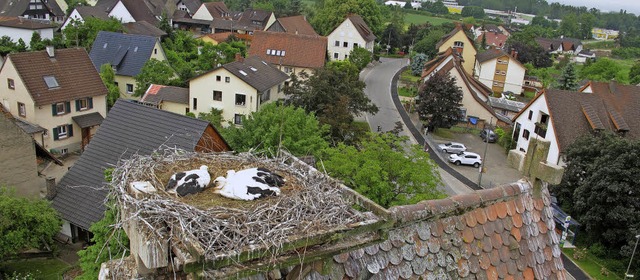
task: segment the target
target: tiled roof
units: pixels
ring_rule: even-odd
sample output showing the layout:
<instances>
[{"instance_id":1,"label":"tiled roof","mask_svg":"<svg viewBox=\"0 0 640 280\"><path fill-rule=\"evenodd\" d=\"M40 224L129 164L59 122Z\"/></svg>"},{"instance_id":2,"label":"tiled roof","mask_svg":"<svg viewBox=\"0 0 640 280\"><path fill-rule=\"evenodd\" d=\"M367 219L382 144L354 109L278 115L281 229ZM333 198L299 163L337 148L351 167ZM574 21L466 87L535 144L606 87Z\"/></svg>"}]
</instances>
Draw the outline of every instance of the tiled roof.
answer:
<instances>
[{"instance_id":1,"label":"tiled roof","mask_svg":"<svg viewBox=\"0 0 640 280\"><path fill-rule=\"evenodd\" d=\"M290 77L288 75L256 56L252 56L241 61L236 61L223 65L222 67L254 88L259 92L263 92L285 81ZM196 79L206 75L206 73L192 79ZM217 68L207 73L218 70Z\"/></svg>"},{"instance_id":2,"label":"tiled roof","mask_svg":"<svg viewBox=\"0 0 640 280\"><path fill-rule=\"evenodd\" d=\"M7 0L3 1L0 1L0 16L11 16L9 17L17 16L21 16L27 12L29 7L30 0ZM42 1L42 3L46 9L52 14L56 16L64 16L65 12L60 8L56 1Z\"/></svg>"},{"instance_id":3,"label":"tiled roof","mask_svg":"<svg viewBox=\"0 0 640 280\"><path fill-rule=\"evenodd\" d=\"M124 76L136 76L140 71L144 65L150 58L154 49L157 39L156 37L134 34L125 34L112 32L100 31L93 44L90 54L91 60L98 71L103 64L109 63L116 68L116 74Z\"/></svg>"},{"instance_id":4,"label":"tiled roof","mask_svg":"<svg viewBox=\"0 0 640 280\"><path fill-rule=\"evenodd\" d=\"M256 31L251 44L248 55L251 56L255 55L272 64L290 66L309 68L320 68L324 66L326 57L327 41L327 37L318 36L298 35L291 33ZM282 51L286 52L284 56L276 55Z\"/></svg>"},{"instance_id":5,"label":"tiled roof","mask_svg":"<svg viewBox=\"0 0 640 280\"><path fill-rule=\"evenodd\" d=\"M496 108L507 110L513 112L521 112L519 111L527 105L524 103L520 102L503 98L498 98L489 96L489 102L491 106L491 107Z\"/></svg>"},{"instance_id":6,"label":"tiled roof","mask_svg":"<svg viewBox=\"0 0 640 280\"><path fill-rule=\"evenodd\" d=\"M229 16L229 11L227 7L224 2L207 2L209 3L204 3L205 6L211 15L214 19L219 18L223 18Z\"/></svg>"},{"instance_id":7,"label":"tiled roof","mask_svg":"<svg viewBox=\"0 0 640 280\"><path fill-rule=\"evenodd\" d=\"M291 33L303 35L311 35L316 36L318 35L310 24L302 14L297 16L283 17L277 20L281 25L287 33Z\"/></svg>"},{"instance_id":8,"label":"tiled roof","mask_svg":"<svg viewBox=\"0 0 640 280\"><path fill-rule=\"evenodd\" d=\"M81 16L84 19L88 19L86 18L92 17L104 20L110 19L107 12L104 8L96 6L77 6L75 9Z\"/></svg>"},{"instance_id":9,"label":"tiled roof","mask_svg":"<svg viewBox=\"0 0 640 280\"><path fill-rule=\"evenodd\" d=\"M167 34L166 32L151 24L145 21L139 21L135 22L131 22L122 24L126 34L130 34L145 35L149 36L158 37L166 36Z\"/></svg>"},{"instance_id":10,"label":"tiled roof","mask_svg":"<svg viewBox=\"0 0 640 280\"><path fill-rule=\"evenodd\" d=\"M86 52L83 48L75 48L71 49L57 49L54 51L55 55L53 59L49 57L46 51L26 52L9 54L7 62L10 60L16 68L18 74L25 84L28 91L37 106L45 105L87 97L106 95L107 91L98 73L93 66ZM44 78L46 76L54 76L59 86L51 89L48 88Z\"/></svg>"},{"instance_id":11,"label":"tiled roof","mask_svg":"<svg viewBox=\"0 0 640 280\"><path fill-rule=\"evenodd\" d=\"M180 0L187 8L192 14L195 13L202 4L202 1L198 0Z\"/></svg>"},{"instance_id":12,"label":"tiled roof","mask_svg":"<svg viewBox=\"0 0 640 280\"><path fill-rule=\"evenodd\" d=\"M376 39L376 37L371 30L364 20L360 16L355 14L352 14L347 17L354 25L354 26L357 30L361 36L366 42L370 42Z\"/></svg>"},{"instance_id":13,"label":"tiled roof","mask_svg":"<svg viewBox=\"0 0 640 280\"><path fill-rule=\"evenodd\" d=\"M157 105L164 101L182 104L189 104L189 89L187 88L178 87L161 85L152 84L146 92L144 96L142 97L141 102L145 102Z\"/></svg>"},{"instance_id":14,"label":"tiled roof","mask_svg":"<svg viewBox=\"0 0 640 280\"><path fill-rule=\"evenodd\" d=\"M637 115L640 110L640 87L629 85L622 85L615 82L608 83L600 82L590 82L593 93L574 92L548 89L543 93L545 97L560 150L563 151L580 136L592 133L593 129L583 111L583 107L590 106L594 111L594 115L603 125L605 130L617 131L615 119L621 117L622 121L617 122L619 126L624 123L629 129L624 136L636 140L640 139L640 120Z\"/></svg>"},{"instance_id":15,"label":"tiled roof","mask_svg":"<svg viewBox=\"0 0 640 280\"><path fill-rule=\"evenodd\" d=\"M166 6L167 5L166 0L120 0L135 20L136 21L145 21L155 25L159 23L159 18L162 16L163 12L169 12Z\"/></svg>"},{"instance_id":16,"label":"tiled roof","mask_svg":"<svg viewBox=\"0 0 640 280\"><path fill-rule=\"evenodd\" d=\"M53 24L45 22L41 20L36 20L19 17L0 17L0 26L17 28L24 29L34 30L51 28L52 29L56 27Z\"/></svg>"},{"instance_id":17,"label":"tiled roof","mask_svg":"<svg viewBox=\"0 0 640 280\"><path fill-rule=\"evenodd\" d=\"M209 123L205 121L145 106L121 99L117 101L75 165L67 172L57 186L57 194L53 200L52 206L60 213L62 218L85 229L89 229L90 225L102 218L105 210L104 202L108 192L104 187L104 170L113 167L120 158L125 159L135 153L142 154L149 154L162 145L193 151L198 143Z\"/></svg>"},{"instance_id":18,"label":"tiled roof","mask_svg":"<svg viewBox=\"0 0 640 280\"><path fill-rule=\"evenodd\" d=\"M504 47L505 44L508 38L508 36L504 34L500 33L489 32L485 32L479 36L478 37L476 41L476 42L481 43L483 37L486 37L486 45L489 46L495 46L500 48Z\"/></svg>"},{"instance_id":19,"label":"tiled roof","mask_svg":"<svg viewBox=\"0 0 640 280\"><path fill-rule=\"evenodd\" d=\"M551 51L555 51L559 49L562 42L559 40L543 38L535 38L535 42L542 46L544 50L548 52Z\"/></svg>"},{"instance_id":20,"label":"tiled roof","mask_svg":"<svg viewBox=\"0 0 640 280\"><path fill-rule=\"evenodd\" d=\"M94 112L92 113L86 114L72 117L73 121L77 123L79 127L83 128L87 128L95 126L100 125L104 119L104 117L98 112Z\"/></svg>"}]
</instances>

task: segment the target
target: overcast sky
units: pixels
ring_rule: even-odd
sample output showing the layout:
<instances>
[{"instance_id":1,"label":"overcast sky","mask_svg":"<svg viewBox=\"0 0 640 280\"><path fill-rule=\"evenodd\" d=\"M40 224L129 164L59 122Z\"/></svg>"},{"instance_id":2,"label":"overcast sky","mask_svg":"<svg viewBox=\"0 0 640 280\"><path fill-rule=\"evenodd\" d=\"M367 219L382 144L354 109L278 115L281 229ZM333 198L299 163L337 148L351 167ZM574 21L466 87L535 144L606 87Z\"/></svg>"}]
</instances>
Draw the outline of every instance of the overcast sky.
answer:
<instances>
[{"instance_id":1,"label":"overcast sky","mask_svg":"<svg viewBox=\"0 0 640 280\"><path fill-rule=\"evenodd\" d=\"M585 6L589 8L594 7L603 11L612 11L616 12L622 9L627 10L627 12L632 13L636 15L640 15L640 0L548 0L549 3L556 2L569 5L576 6Z\"/></svg>"}]
</instances>

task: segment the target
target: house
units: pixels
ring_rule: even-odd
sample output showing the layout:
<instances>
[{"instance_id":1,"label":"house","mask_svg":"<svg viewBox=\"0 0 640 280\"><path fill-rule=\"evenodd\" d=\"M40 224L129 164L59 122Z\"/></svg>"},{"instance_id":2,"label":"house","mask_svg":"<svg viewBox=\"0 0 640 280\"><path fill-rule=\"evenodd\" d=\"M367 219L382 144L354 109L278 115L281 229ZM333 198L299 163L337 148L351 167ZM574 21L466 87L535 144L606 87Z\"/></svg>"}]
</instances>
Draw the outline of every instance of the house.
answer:
<instances>
[{"instance_id":1,"label":"house","mask_svg":"<svg viewBox=\"0 0 640 280\"><path fill-rule=\"evenodd\" d=\"M272 32L283 32L302 35L318 36L318 35L310 24L302 14L297 16L292 16L279 18L266 30Z\"/></svg>"},{"instance_id":2,"label":"house","mask_svg":"<svg viewBox=\"0 0 640 280\"><path fill-rule=\"evenodd\" d=\"M534 38L535 42L543 48L546 52L551 54L560 53L562 52L562 42L554 39L542 38Z\"/></svg>"},{"instance_id":3,"label":"house","mask_svg":"<svg viewBox=\"0 0 640 280\"><path fill-rule=\"evenodd\" d=\"M9 54L5 63L0 71L0 99L7 110L16 118L42 127L44 131L33 134L34 139L45 148L55 153L63 154L81 150L89 141L106 114L106 100L107 90L84 49L80 48L55 50L52 46L45 51L28 52Z\"/></svg>"},{"instance_id":4,"label":"house","mask_svg":"<svg viewBox=\"0 0 640 280\"><path fill-rule=\"evenodd\" d=\"M435 74L441 72L447 72L456 80L456 84L461 90L463 94L461 109L465 123L468 119L472 124L475 120L479 120L474 124L479 128L481 128L493 119L491 123L503 127L507 126L512 122L507 117L496 113L493 108L489 105L489 97L493 93L491 89L475 79L463 69L463 63L459 53L452 48L448 48L445 52L437 54L435 58L425 64L421 80L423 83L427 81Z\"/></svg>"},{"instance_id":5,"label":"house","mask_svg":"<svg viewBox=\"0 0 640 280\"><path fill-rule=\"evenodd\" d=\"M0 161L3 163L0 169L0 186L7 186L13 188L19 196L34 198L39 198L45 194L46 182L44 177L39 175L40 169L37 165L44 160L50 160L59 165L63 164L36 142L31 135L36 132L41 132L43 128L15 118L0 104L0 142L0 146L4 148L0 155Z\"/></svg>"},{"instance_id":6,"label":"house","mask_svg":"<svg viewBox=\"0 0 640 280\"><path fill-rule=\"evenodd\" d=\"M597 40L612 40L616 39L619 35L619 31L617 30L613 30L601 28L597 28L593 27L591 33L592 33L592 37Z\"/></svg>"},{"instance_id":7,"label":"house","mask_svg":"<svg viewBox=\"0 0 640 280\"><path fill-rule=\"evenodd\" d=\"M183 115L189 112L189 89L180 87L151 84L140 101L142 104L147 104L159 109Z\"/></svg>"},{"instance_id":8,"label":"house","mask_svg":"<svg viewBox=\"0 0 640 280\"><path fill-rule=\"evenodd\" d=\"M529 92L534 93L533 96L538 95L536 94L544 89L544 87L543 82L539 80L536 76L525 75L524 77L523 88L524 93L525 93Z\"/></svg>"},{"instance_id":9,"label":"house","mask_svg":"<svg viewBox=\"0 0 640 280\"><path fill-rule=\"evenodd\" d=\"M31 19L19 17L0 17L0 35L10 37L14 42L18 42L21 38L29 48L31 39L34 33L38 33L42 39L53 39L54 29L57 27L47 21Z\"/></svg>"},{"instance_id":10,"label":"house","mask_svg":"<svg viewBox=\"0 0 640 280\"><path fill-rule=\"evenodd\" d=\"M328 40L327 50L329 55L329 59L333 61L338 60L346 60L351 52L356 47L364 48L370 52L373 52L374 42L376 38L373 32L365 22L359 15L351 14L335 29L327 36Z\"/></svg>"},{"instance_id":11,"label":"house","mask_svg":"<svg viewBox=\"0 0 640 280\"><path fill-rule=\"evenodd\" d=\"M56 194L52 201L52 206L60 213L63 223L62 233L74 240L81 239L86 240L90 226L101 219L106 208L104 204L108 191L105 187L106 182L104 176L105 170L114 166L119 160L128 158L134 154L147 155L162 146L198 152L227 151L231 149L214 127L208 122L150 107L127 100L122 99L117 101L92 141L73 167L67 172L56 187Z\"/></svg>"},{"instance_id":12,"label":"house","mask_svg":"<svg viewBox=\"0 0 640 280\"><path fill-rule=\"evenodd\" d=\"M549 53L553 54L558 53L577 54L581 52L583 47L582 42L578 39L563 37L557 39L539 38L535 38L535 41Z\"/></svg>"},{"instance_id":13,"label":"house","mask_svg":"<svg viewBox=\"0 0 640 280\"><path fill-rule=\"evenodd\" d=\"M236 61L223 65L197 77L192 78L189 82L190 111L196 115L200 113L209 113L212 108L223 110L223 119L237 125L241 125L242 117L259 110L261 104L284 98L283 85L289 76L255 55L244 59L237 55Z\"/></svg>"},{"instance_id":14,"label":"house","mask_svg":"<svg viewBox=\"0 0 640 280\"><path fill-rule=\"evenodd\" d=\"M222 19L230 17L230 12L224 2L207 2L201 4L199 8L196 10L192 16L193 19L211 21L214 19Z\"/></svg>"},{"instance_id":15,"label":"house","mask_svg":"<svg viewBox=\"0 0 640 280\"><path fill-rule=\"evenodd\" d=\"M213 18L211 25L212 33L228 32L253 35L253 31L264 31L276 21L276 18L273 12L258 10L248 9L243 12L235 12L226 18Z\"/></svg>"},{"instance_id":16,"label":"house","mask_svg":"<svg viewBox=\"0 0 640 280\"><path fill-rule=\"evenodd\" d=\"M479 45L483 44L482 43L482 39L486 37L486 44L487 48L499 49L503 49L505 45L508 38L508 36L504 34L495 32L491 32L485 31L476 39L476 43Z\"/></svg>"},{"instance_id":17,"label":"house","mask_svg":"<svg viewBox=\"0 0 640 280\"><path fill-rule=\"evenodd\" d=\"M176 4L178 10L187 12L190 18L191 17L192 17L202 4L202 1L198 0L178 0Z\"/></svg>"},{"instance_id":18,"label":"house","mask_svg":"<svg viewBox=\"0 0 640 280\"><path fill-rule=\"evenodd\" d=\"M0 2L0 17L22 17L26 18L47 20L58 23L62 23L65 17L65 13L55 1L43 0L7 0Z\"/></svg>"},{"instance_id":19,"label":"house","mask_svg":"<svg viewBox=\"0 0 640 280\"><path fill-rule=\"evenodd\" d=\"M135 22L131 22L123 24L124 33L128 34L141 35L151 36L156 38L161 39L167 35L167 33L159 28L145 21L137 21Z\"/></svg>"},{"instance_id":20,"label":"house","mask_svg":"<svg viewBox=\"0 0 640 280\"><path fill-rule=\"evenodd\" d=\"M263 60L275 66L280 70L288 74L305 71L311 75L315 69L324 67L327 50L327 37L312 35L305 35L290 33L277 32L255 31L251 45L248 51L248 56L258 56Z\"/></svg>"},{"instance_id":21,"label":"house","mask_svg":"<svg viewBox=\"0 0 640 280\"><path fill-rule=\"evenodd\" d=\"M578 39L565 37L561 37L560 40L562 44L562 52L574 55L576 55L582 51L583 47L582 42Z\"/></svg>"},{"instance_id":22,"label":"house","mask_svg":"<svg viewBox=\"0 0 640 280\"><path fill-rule=\"evenodd\" d=\"M172 16L175 11L179 9L175 1L163 0L99 0L95 6L98 10L106 11L109 17L113 17L124 23L140 21L145 21L153 25L158 25L163 14L165 15Z\"/></svg>"},{"instance_id":23,"label":"house","mask_svg":"<svg viewBox=\"0 0 640 280\"><path fill-rule=\"evenodd\" d=\"M489 104L494 110L498 114L506 117L509 119L511 119L517 115L526 105L525 103L513 100L510 100L506 98L500 98L489 96Z\"/></svg>"},{"instance_id":24,"label":"house","mask_svg":"<svg viewBox=\"0 0 640 280\"><path fill-rule=\"evenodd\" d=\"M104 64L110 64L115 71L115 81L121 93L121 97L128 98L135 98L133 94L136 88L135 76L139 74L142 68L147 61L151 59L155 59L161 61L167 60L164 52L158 38L150 36L133 34L125 34L112 32L100 31L97 36L92 46L90 54L91 60L96 70L100 72L100 67Z\"/></svg>"},{"instance_id":25,"label":"house","mask_svg":"<svg viewBox=\"0 0 640 280\"><path fill-rule=\"evenodd\" d=\"M563 153L578 137L603 130L607 130L632 139L640 139L640 124L637 119L640 101L640 88L632 85L622 85L615 82L590 82L577 92L547 89L530 101L527 105L513 120L515 124L514 129L513 140L517 143L516 150L526 151L530 138L542 138L551 142L550 150L547 161L553 164L564 165Z\"/></svg>"},{"instance_id":26,"label":"house","mask_svg":"<svg viewBox=\"0 0 640 280\"><path fill-rule=\"evenodd\" d=\"M583 49L573 58L576 63L584 63L588 60L595 61L596 57L596 56L595 52L588 50Z\"/></svg>"},{"instance_id":27,"label":"house","mask_svg":"<svg viewBox=\"0 0 640 280\"><path fill-rule=\"evenodd\" d=\"M511 55L499 49L490 49L476 55L474 71L474 76L486 86L491 88L494 93L501 93L509 91L516 94L520 94L523 92L522 87L526 69L517 59L517 52L513 50Z\"/></svg>"},{"instance_id":28,"label":"house","mask_svg":"<svg viewBox=\"0 0 640 280\"><path fill-rule=\"evenodd\" d=\"M72 11L61 26L61 30L66 29L69 25L73 25L75 22L80 23L84 22L85 19L90 18L96 18L102 20L108 20L109 16L108 12L104 9L100 7L88 6L76 6Z\"/></svg>"},{"instance_id":29,"label":"house","mask_svg":"<svg viewBox=\"0 0 640 280\"><path fill-rule=\"evenodd\" d=\"M463 29L461 25L457 25L451 32L442 37L436 45L436 47L440 53L446 52L450 47L455 51L460 54L462 61L463 68L468 74L473 75L474 66L475 58L477 51L472 40L468 38Z\"/></svg>"}]
</instances>

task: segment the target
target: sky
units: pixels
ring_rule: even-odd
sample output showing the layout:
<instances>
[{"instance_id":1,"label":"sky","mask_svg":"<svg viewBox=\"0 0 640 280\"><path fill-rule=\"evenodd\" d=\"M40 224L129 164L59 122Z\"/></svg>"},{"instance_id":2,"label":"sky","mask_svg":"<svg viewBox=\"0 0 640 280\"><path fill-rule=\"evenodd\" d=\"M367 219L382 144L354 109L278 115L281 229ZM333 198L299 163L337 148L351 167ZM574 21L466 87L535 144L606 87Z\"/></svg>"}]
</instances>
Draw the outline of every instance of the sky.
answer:
<instances>
[{"instance_id":1,"label":"sky","mask_svg":"<svg viewBox=\"0 0 640 280\"><path fill-rule=\"evenodd\" d=\"M548 3L558 2L558 3L570 5L575 6L585 6L589 8L594 7L604 12L609 11L617 12L621 9L627 10L627 12L632 13L636 15L640 15L640 0L547 0Z\"/></svg>"}]
</instances>

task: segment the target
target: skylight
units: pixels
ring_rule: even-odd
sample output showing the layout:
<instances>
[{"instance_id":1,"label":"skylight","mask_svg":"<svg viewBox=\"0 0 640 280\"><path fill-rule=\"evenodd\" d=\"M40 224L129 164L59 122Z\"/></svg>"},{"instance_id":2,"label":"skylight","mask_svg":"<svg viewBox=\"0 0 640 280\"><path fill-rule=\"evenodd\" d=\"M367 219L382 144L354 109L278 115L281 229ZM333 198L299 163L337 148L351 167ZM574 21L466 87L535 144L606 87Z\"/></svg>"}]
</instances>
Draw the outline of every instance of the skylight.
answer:
<instances>
[{"instance_id":1,"label":"skylight","mask_svg":"<svg viewBox=\"0 0 640 280\"><path fill-rule=\"evenodd\" d=\"M245 71L241 70L238 71L242 74L242 75L247 76L247 73Z\"/></svg>"},{"instance_id":2,"label":"skylight","mask_svg":"<svg viewBox=\"0 0 640 280\"><path fill-rule=\"evenodd\" d=\"M54 76L45 76L43 77L46 84L49 89L56 88L60 87L58 82Z\"/></svg>"},{"instance_id":3,"label":"skylight","mask_svg":"<svg viewBox=\"0 0 640 280\"><path fill-rule=\"evenodd\" d=\"M250 67L251 70L255 72L257 71L257 69L253 67Z\"/></svg>"}]
</instances>

